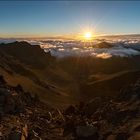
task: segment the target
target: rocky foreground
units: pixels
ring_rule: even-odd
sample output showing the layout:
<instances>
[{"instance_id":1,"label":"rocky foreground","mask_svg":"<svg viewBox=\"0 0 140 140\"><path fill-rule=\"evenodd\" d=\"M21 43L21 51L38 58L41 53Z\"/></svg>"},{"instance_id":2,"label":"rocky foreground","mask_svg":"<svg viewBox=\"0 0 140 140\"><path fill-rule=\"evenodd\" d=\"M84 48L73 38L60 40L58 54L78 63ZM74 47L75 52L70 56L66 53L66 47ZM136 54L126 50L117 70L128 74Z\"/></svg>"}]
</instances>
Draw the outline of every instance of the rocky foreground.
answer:
<instances>
[{"instance_id":1,"label":"rocky foreground","mask_svg":"<svg viewBox=\"0 0 140 140\"><path fill-rule=\"evenodd\" d=\"M102 98L98 97L94 99L87 103L80 103L76 106L70 106L64 110L55 109L41 102L37 96L34 96L29 93L24 91L20 85L14 87L7 85L7 84L2 76L0 78L0 139L3 140L140 140L140 81L122 90L119 96L114 98Z\"/></svg>"}]
</instances>

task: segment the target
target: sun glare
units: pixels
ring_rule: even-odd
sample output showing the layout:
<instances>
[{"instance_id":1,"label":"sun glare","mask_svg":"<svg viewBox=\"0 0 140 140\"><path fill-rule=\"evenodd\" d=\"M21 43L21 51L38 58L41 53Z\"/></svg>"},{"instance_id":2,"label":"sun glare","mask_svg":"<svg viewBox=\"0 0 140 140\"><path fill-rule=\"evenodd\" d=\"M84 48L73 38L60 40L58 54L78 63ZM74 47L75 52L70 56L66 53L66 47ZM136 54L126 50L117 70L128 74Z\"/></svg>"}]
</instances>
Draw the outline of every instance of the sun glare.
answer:
<instances>
[{"instance_id":1,"label":"sun glare","mask_svg":"<svg viewBox=\"0 0 140 140\"><path fill-rule=\"evenodd\" d=\"M86 40L90 40L92 38L92 34L90 32L86 32L84 36Z\"/></svg>"}]
</instances>

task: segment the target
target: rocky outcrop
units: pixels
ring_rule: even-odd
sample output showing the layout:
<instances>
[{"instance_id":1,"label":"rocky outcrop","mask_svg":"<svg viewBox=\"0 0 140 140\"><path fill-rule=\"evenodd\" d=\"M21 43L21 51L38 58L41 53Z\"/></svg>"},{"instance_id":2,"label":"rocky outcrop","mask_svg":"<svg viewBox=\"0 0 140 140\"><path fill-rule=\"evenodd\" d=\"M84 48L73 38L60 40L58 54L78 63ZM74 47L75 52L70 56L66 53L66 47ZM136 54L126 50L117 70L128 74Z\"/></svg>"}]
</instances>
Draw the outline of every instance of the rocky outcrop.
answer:
<instances>
[{"instance_id":1,"label":"rocky outcrop","mask_svg":"<svg viewBox=\"0 0 140 140\"><path fill-rule=\"evenodd\" d=\"M53 108L48 105L41 102L37 96L34 96L29 93L24 91L20 85L15 86L17 87L10 86L5 82L3 77L0 76L0 119L1 122L0 127L0 135L1 139L8 140L30 140L34 139L43 140L47 139L50 140L86 140L139 140L140 134L140 110L139 89L140 87L139 80L134 84L127 88L132 90L122 90L120 94L113 98L104 98L102 97L93 99L87 103L81 102L75 106L69 106L67 109L61 110Z\"/></svg>"}]
</instances>

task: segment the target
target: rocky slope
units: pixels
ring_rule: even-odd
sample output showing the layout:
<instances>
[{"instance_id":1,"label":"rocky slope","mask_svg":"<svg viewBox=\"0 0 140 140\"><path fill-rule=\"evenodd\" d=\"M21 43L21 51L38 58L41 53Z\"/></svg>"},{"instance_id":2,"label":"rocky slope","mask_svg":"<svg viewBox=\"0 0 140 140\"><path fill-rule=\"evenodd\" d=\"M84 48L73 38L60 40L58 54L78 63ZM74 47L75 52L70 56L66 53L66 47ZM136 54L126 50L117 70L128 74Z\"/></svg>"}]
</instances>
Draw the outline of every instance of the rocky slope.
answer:
<instances>
[{"instance_id":1,"label":"rocky slope","mask_svg":"<svg viewBox=\"0 0 140 140\"><path fill-rule=\"evenodd\" d=\"M15 86L17 87L10 86L6 83L2 76L0 76L0 131L0 138L3 140L53 140L51 139L58 140L140 140L140 99L140 80L121 91L120 95L114 98L104 98L98 97L94 99L87 103L81 103L75 106L69 106L66 110L61 110L53 108L48 105L43 103L39 100L38 96L33 96L29 93L25 92L20 85Z\"/></svg>"}]
</instances>

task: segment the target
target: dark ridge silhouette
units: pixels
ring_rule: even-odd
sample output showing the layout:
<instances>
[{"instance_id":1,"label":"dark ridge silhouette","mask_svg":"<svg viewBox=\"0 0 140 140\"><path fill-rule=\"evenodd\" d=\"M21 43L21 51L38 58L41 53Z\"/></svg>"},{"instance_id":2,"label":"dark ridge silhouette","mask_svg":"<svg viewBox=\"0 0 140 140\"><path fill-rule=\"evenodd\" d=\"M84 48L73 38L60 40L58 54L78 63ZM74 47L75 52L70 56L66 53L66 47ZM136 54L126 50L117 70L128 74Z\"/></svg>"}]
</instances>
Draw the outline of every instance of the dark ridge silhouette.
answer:
<instances>
[{"instance_id":1,"label":"dark ridge silhouette","mask_svg":"<svg viewBox=\"0 0 140 140\"><path fill-rule=\"evenodd\" d=\"M96 48L112 48L114 45L110 43L106 42L103 42L99 43L93 46Z\"/></svg>"},{"instance_id":2,"label":"dark ridge silhouette","mask_svg":"<svg viewBox=\"0 0 140 140\"><path fill-rule=\"evenodd\" d=\"M41 49L39 45L31 45L28 43L23 41L21 42L16 42L5 44L0 44L0 51L2 51L8 55L9 55L15 58L16 59L20 60L21 62L27 64L25 65L30 65L32 67L39 68L43 68L50 64L49 63L51 60L51 64L54 59L55 58L51 56L50 52L46 53L45 53L43 49Z\"/></svg>"}]
</instances>

